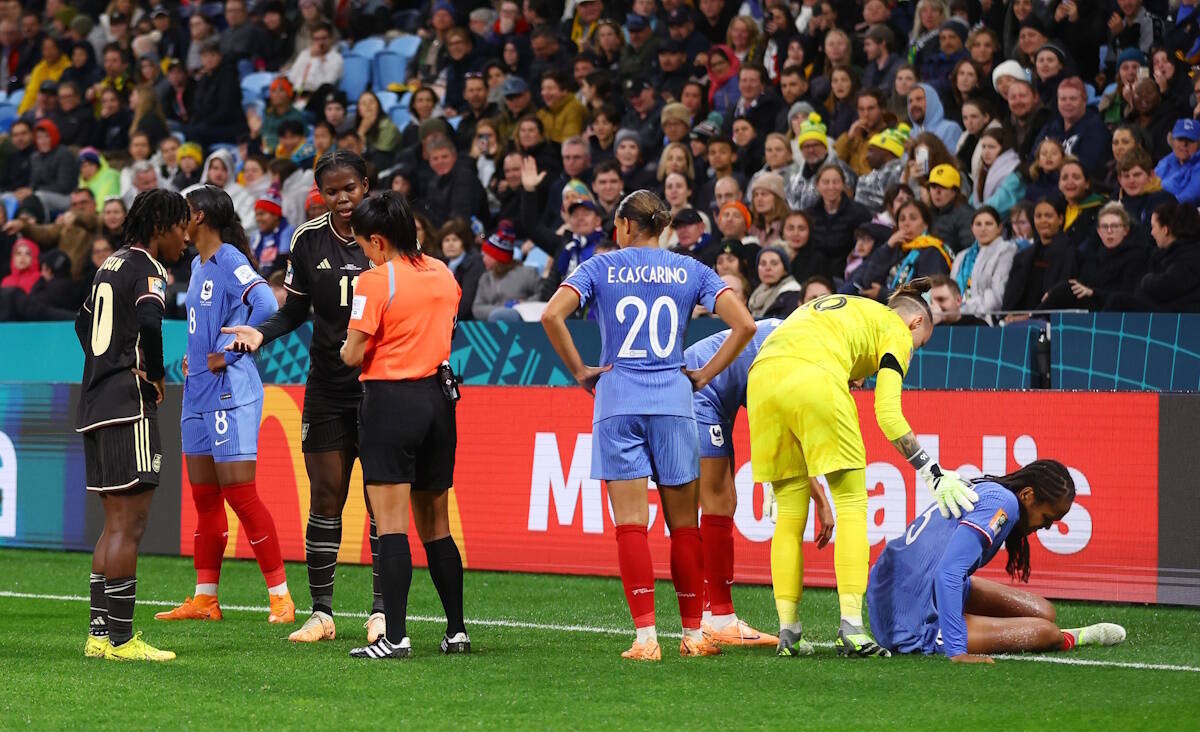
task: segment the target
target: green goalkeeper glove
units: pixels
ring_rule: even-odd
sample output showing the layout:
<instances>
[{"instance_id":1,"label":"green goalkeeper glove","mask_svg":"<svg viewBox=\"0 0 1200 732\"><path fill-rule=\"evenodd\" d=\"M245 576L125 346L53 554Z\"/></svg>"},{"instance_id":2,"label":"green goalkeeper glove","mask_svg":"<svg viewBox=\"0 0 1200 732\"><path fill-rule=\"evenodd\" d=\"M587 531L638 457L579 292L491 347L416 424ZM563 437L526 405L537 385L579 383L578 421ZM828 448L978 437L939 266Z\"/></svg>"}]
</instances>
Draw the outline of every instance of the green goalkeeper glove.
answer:
<instances>
[{"instance_id":1,"label":"green goalkeeper glove","mask_svg":"<svg viewBox=\"0 0 1200 732\"><path fill-rule=\"evenodd\" d=\"M943 518L960 518L965 513L971 511L978 500L978 494L954 471L941 469L937 462L929 462L918 471L931 493Z\"/></svg>"}]
</instances>

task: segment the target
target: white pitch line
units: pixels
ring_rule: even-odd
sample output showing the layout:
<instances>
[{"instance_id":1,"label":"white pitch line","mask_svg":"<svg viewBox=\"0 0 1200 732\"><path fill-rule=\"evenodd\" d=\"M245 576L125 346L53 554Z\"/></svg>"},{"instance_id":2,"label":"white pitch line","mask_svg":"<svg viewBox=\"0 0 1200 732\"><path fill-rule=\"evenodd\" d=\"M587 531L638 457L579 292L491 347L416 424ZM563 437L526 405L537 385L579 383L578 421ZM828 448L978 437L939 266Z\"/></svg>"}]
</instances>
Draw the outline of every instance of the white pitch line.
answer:
<instances>
[{"instance_id":1,"label":"white pitch line","mask_svg":"<svg viewBox=\"0 0 1200 732\"><path fill-rule=\"evenodd\" d=\"M998 654L993 657L1004 660L1036 662L1069 665L1145 670L1191 672L1200 672L1200 667L1179 665L1091 660L1044 655L1018 655ZM596 626L541 623L503 619L477 619L467 618L466 623L479 626L523 629L627 636L630 632L628 628L616 628ZM0 598L26 599L65 602L89 602L90 597L78 595L61 595L0 591ZM269 612L269 608L264 606L222 605L222 610L261 613ZM138 599L138 604L166 607L175 607L178 603L174 601ZM413 622L444 622L445 618L441 616L408 616L407 620ZM368 618L367 612L338 612L338 616L358 618ZM832 642L812 642L815 647L833 648ZM680 638L681 633L659 633L661 637Z\"/></svg>"}]
</instances>

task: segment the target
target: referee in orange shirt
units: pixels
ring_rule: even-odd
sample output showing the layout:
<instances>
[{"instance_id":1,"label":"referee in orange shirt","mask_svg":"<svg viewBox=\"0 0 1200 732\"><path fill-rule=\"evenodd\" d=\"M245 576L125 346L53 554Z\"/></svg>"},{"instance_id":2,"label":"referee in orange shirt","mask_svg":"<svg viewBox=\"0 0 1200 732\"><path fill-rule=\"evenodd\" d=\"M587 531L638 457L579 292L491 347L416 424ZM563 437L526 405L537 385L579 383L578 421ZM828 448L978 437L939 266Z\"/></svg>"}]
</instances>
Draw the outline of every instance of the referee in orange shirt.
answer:
<instances>
[{"instance_id":1,"label":"referee in orange shirt","mask_svg":"<svg viewBox=\"0 0 1200 732\"><path fill-rule=\"evenodd\" d=\"M455 406L459 390L448 363L461 290L444 263L421 254L411 210L400 195L389 192L360 202L350 220L358 243L375 266L357 278L348 332L341 354L346 365L360 367L364 393L359 413L359 455L379 534L379 570L382 578L386 634L367 646L351 650L351 657L377 659L409 657L412 647L406 631L407 596L413 574L408 535L410 501L416 528L426 550L431 577L443 604L448 626L440 647L443 653L466 653L471 650L463 619L463 571L460 553L449 530L448 489L452 486L457 436Z\"/></svg>"}]
</instances>

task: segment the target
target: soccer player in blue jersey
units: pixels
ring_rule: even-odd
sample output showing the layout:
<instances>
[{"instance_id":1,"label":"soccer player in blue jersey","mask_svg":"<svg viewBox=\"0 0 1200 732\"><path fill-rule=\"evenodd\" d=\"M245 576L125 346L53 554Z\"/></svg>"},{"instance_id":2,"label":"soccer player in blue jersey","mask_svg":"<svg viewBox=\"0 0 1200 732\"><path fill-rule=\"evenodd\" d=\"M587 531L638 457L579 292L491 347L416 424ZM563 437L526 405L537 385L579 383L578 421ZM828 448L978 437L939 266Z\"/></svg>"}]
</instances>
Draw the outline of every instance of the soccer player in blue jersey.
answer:
<instances>
[{"instance_id":1,"label":"soccer player in blue jersey","mask_svg":"<svg viewBox=\"0 0 1200 732\"><path fill-rule=\"evenodd\" d=\"M660 249L659 236L672 220L668 207L652 191L638 190L621 200L613 218L619 251L586 261L568 277L548 303L542 321L552 345L578 383L595 395L591 477L605 480L615 519L620 573L637 634L635 644L622 656L640 660L661 660L655 625L654 576L647 535L649 517L647 482L652 476L658 486L663 514L671 533L671 573L676 589L684 632L680 648L682 657L719 654L719 648L701 634L703 575L700 532L697 524L699 456L691 392L703 388L735 359L756 332L746 306L734 297L721 297L728 289L714 271L697 260ZM698 369L685 368L682 341L689 316L696 304L703 304L733 329L711 360ZM584 365L564 321L583 305L590 305L602 330L602 366Z\"/></svg>"},{"instance_id":2,"label":"soccer player in blue jersey","mask_svg":"<svg viewBox=\"0 0 1200 732\"><path fill-rule=\"evenodd\" d=\"M990 663L992 653L1068 650L1078 645L1114 645L1125 640L1125 629L1106 622L1075 629L1058 629L1052 603L1032 593L971 575L994 559L1001 546L1007 547L1007 571L1012 578L1027 581L1030 574L1029 535L1062 519L1073 505L1076 487L1065 465L1053 460L1037 460L1010 474L998 477L986 476L972 482L979 499L973 509L959 518L942 518L935 503L908 525L904 535L889 542L870 574L867 596L871 628L879 645L901 653L941 653L956 662Z\"/></svg>"},{"instance_id":3,"label":"soccer player in blue jersey","mask_svg":"<svg viewBox=\"0 0 1200 732\"><path fill-rule=\"evenodd\" d=\"M186 298L188 338L181 430L183 449L197 515L194 556L197 579L194 594L178 607L155 615L159 620L221 620L217 589L228 529L224 504L227 500L242 524L268 586L270 604L269 623L293 623L296 609L289 592L278 537L272 517L257 494L255 483L258 431L262 413L263 387L252 355L223 350L233 338L220 333L223 326L258 325L278 309L275 298L254 265L255 261L229 194L212 185L200 185L185 193L191 214L187 235L197 248Z\"/></svg>"},{"instance_id":4,"label":"soccer player in blue jersey","mask_svg":"<svg viewBox=\"0 0 1200 732\"><path fill-rule=\"evenodd\" d=\"M732 430L738 411L745 406L749 370L763 343L783 320L766 319L757 322L755 336L732 364L701 389L693 393L693 407L697 426L700 454L699 500L702 513L700 523L704 556L705 586L705 607L702 622L704 636L719 645L770 646L780 642L777 637L756 630L735 614L731 593L734 571L733 517L737 504ZM731 333L728 329L712 335L692 345L683 353L687 369L698 369L711 360ZM827 546L834 527L833 514L821 484L813 479L810 492L818 510L819 529L815 538L819 547Z\"/></svg>"}]
</instances>

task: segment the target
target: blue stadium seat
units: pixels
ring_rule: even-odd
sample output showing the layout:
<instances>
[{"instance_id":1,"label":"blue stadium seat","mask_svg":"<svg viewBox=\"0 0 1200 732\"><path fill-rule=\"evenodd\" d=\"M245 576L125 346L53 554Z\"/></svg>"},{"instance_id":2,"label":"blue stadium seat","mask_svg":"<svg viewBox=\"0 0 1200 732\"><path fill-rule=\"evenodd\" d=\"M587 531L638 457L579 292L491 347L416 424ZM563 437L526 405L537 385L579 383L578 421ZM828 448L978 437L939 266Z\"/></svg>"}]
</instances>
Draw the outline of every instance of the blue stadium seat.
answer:
<instances>
[{"instance_id":1,"label":"blue stadium seat","mask_svg":"<svg viewBox=\"0 0 1200 732\"><path fill-rule=\"evenodd\" d=\"M392 121L401 132L411 123L411 114L407 108L408 107L396 106L389 111L389 116Z\"/></svg>"},{"instance_id":2,"label":"blue stadium seat","mask_svg":"<svg viewBox=\"0 0 1200 732\"><path fill-rule=\"evenodd\" d=\"M398 95L390 91L383 90L375 92L380 103L381 109L386 113L398 103Z\"/></svg>"},{"instance_id":3,"label":"blue stadium seat","mask_svg":"<svg viewBox=\"0 0 1200 732\"><path fill-rule=\"evenodd\" d=\"M267 92L272 81L276 78L276 73L264 71L249 74L243 77L241 81L242 95L244 100L258 100L265 99Z\"/></svg>"},{"instance_id":4,"label":"blue stadium seat","mask_svg":"<svg viewBox=\"0 0 1200 732\"><path fill-rule=\"evenodd\" d=\"M387 46L388 51L397 53L408 58L415 56L420 45L421 41L419 36L412 34L406 34L393 39Z\"/></svg>"},{"instance_id":5,"label":"blue stadium seat","mask_svg":"<svg viewBox=\"0 0 1200 732\"><path fill-rule=\"evenodd\" d=\"M248 113L251 109L255 110L259 118L262 118L265 112L266 102L260 99L248 98L244 96L243 110Z\"/></svg>"},{"instance_id":6,"label":"blue stadium seat","mask_svg":"<svg viewBox=\"0 0 1200 732\"><path fill-rule=\"evenodd\" d=\"M351 53L344 56L344 66L343 75L339 86L349 99L355 100L368 88L371 77L371 63L368 58Z\"/></svg>"},{"instance_id":7,"label":"blue stadium seat","mask_svg":"<svg viewBox=\"0 0 1200 732\"><path fill-rule=\"evenodd\" d=\"M378 91L386 90L391 83L402 84L406 82L408 58L393 52L385 51L376 54L372 60L374 68L374 89Z\"/></svg>"},{"instance_id":8,"label":"blue stadium seat","mask_svg":"<svg viewBox=\"0 0 1200 732\"><path fill-rule=\"evenodd\" d=\"M17 103L10 100L6 101L0 103L0 119L9 118L16 118L19 116Z\"/></svg>"},{"instance_id":9,"label":"blue stadium seat","mask_svg":"<svg viewBox=\"0 0 1200 732\"><path fill-rule=\"evenodd\" d=\"M405 91L399 98L397 104L407 109L408 108L412 98L412 91Z\"/></svg>"},{"instance_id":10,"label":"blue stadium seat","mask_svg":"<svg viewBox=\"0 0 1200 732\"><path fill-rule=\"evenodd\" d=\"M14 106L19 107L23 99L25 91L24 87L17 90L9 94L6 101Z\"/></svg>"},{"instance_id":11,"label":"blue stadium seat","mask_svg":"<svg viewBox=\"0 0 1200 732\"><path fill-rule=\"evenodd\" d=\"M385 41L379 37L369 37L361 40L354 44L351 50L351 53L369 58L385 49Z\"/></svg>"}]
</instances>

